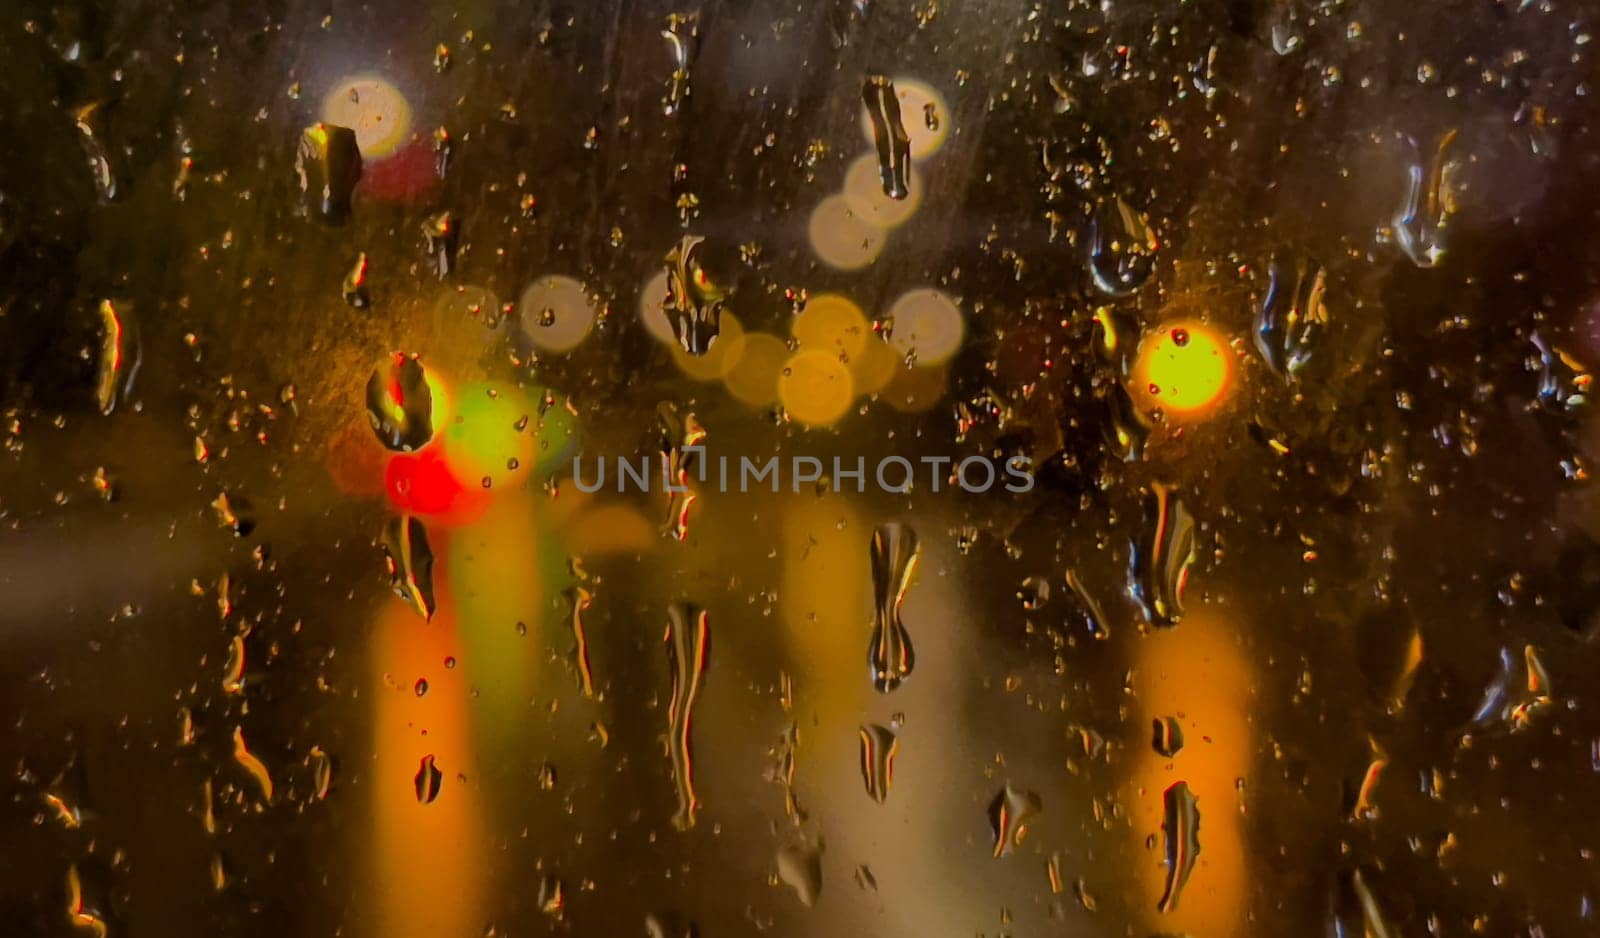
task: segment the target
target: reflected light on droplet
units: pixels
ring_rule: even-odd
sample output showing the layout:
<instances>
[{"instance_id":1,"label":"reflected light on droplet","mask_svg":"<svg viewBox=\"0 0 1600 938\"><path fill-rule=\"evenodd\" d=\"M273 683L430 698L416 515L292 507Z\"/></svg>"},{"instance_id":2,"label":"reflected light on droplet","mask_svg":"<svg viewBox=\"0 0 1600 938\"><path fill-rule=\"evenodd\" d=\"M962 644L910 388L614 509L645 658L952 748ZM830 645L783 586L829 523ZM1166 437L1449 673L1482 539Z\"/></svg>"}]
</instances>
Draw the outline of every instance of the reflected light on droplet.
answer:
<instances>
[{"instance_id":1,"label":"reflected light on droplet","mask_svg":"<svg viewBox=\"0 0 1600 938\"><path fill-rule=\"evenodd\" d=\"M388 81L373 75L360 75L344 79L336 83L324 99L322 106L322 121L351 128L355 132L358 146L364 160L380 159L395 153L408 138L412 118L410 106L398 89Z\"/></svg>"},{"instance_id":2,"label":"reflected light on droplet","mask_svg":"<svg viewBox=\"0 0 1600 938\"><path fill-rule=\"evenodd\" d=\"M714 381L726 377L738 363L744 344L733 341L743 334L744 330L733 313L725 308L721 313L719 334L707 352L702 355L691 355L673 340L670 349L674 361L685 374L698 381Z\"/></svg>"},{"instance_id":3,"label":"reflected light on droplet","mask_svg":"<svg viewBox=\"0 0 1600 938\"><path fill-rule=\"evenodd\" d=\"M818 258L831 267L842 270L856 270L870 265L882 251L886 237L886 231L854 211L843 195L835 194L824 199L811 214L809 225L809 235L811 246Z\"/></svg>"},{"instance_id":4,"label":"reflected light on droplet","mask_svg":"<svg viewBox=\"0 0 1600 938\"><path fill-rule=\"evenodd\" d=\"M960 348L965 330L963 316L953 300L943 292L930 288L919 288L902 295L890 308L888 316L892 323L889 343L902 356L919 366L938 364L948 360Z\"/></svg>"},{"instance_id":5,"label":"reflected light on droplet","mask_svg":"<svg viewBox=\"0 0 1600 938\"><path fill-rule=\"evenodd\" d=\"M778 401L778 379L790 353L786 344L776 337L765 333L753 332L738 336L731 340L729 354L736 363L727 373L725 381L730 394L740 401L755 407L769 407Z\"/></svg>"},{"instance_id":6,"label":"reflected light on droplet","mask_svg":"<svg viewBox=\"0 0 1600 938\"><path fill-rule=\"evenodd\" d=\"M1144 336L1139 346L1130 390L1138 400L1149 406L1158 406L1170 414L1197 415L1221 401L1229 390L1231 374L1230 351L1218 335L1207 327L1195 322L1182 322L1164 325Z\"/></svg>"},{"instance_id":7,"label":"reflected light on droplet","mask_svg":"<svg viewBox=\"0 0 1600 938\"><path fill-rule=\"evenodd\" d=\"M950 114L943 97L928 84L915 78L895 77L894 83L904 125L909 141L910 154L913 160L930 157L943 146L950 130ZM873 141L871 120L863 106L860 117L860 123L864 137L869 144ZM928 127L928 107L931 103L935 127Z\"/></svg>"},{"instance_id":8,"label":"reflected light on droplet","mask_svg":"<svg viewBox=\"0 0 1600 938\"><path fill-rule=\"evenodd\" d=\"M518 305L519 325L526 337L537 347L550 352L565 352L577 347L589 334L597 318L597 311L594 303L581 282L571 277L559 275L549 275L536 280L523 292Z\"/></svg>"},{"instance_id":9,"label":"reflected light on droplet","mask_svg":"<svg viewBox=\"0 0 1600 938\"><path fill-rule=\"evenodd\" d=\"M647 332L660 341L670 345L678 344L671 325L663 306L663 300L668 294L668 274L663 270L659 270L644 284L640 291L638 305L639 316Z\"/></svg>"},{"instance_id":10,"label":"reflected light on droplet","mask_svg":"<svg viewBox=\"0 0 1600 938\"><path fill-rule=\"evenodd\" d=\"M792 356L782 370L778 380L779 399L790 417L807 426L820 427L832 424L848 411L855 395L850 372L837 355L822 350L804 349Z\"/></svg>"},{"instance_id":11,"label":"reflected light on droplet","mask_svg":"<svg viewBox=\"0 0 1600 938\"><path fill-rule=\"evenodd\" d=\"M907 198L899 200L889 198L884 192L876 156L867 152L853 161L845 177L842 193L851 209L865 221L879 228L893 228L907 221L919 208L922 200L923 188L920 175L913 169L909 175L910 180Z\"/></svg>"}]
</instances>

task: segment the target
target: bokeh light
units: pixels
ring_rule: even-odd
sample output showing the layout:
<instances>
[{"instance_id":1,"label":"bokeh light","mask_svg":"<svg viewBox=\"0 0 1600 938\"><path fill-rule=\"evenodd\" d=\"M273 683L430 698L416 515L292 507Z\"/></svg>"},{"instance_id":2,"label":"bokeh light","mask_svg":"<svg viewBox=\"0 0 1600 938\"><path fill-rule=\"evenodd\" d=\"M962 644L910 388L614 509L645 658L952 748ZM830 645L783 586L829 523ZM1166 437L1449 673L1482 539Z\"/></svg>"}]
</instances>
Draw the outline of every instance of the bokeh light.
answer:
<instances>
[{"instance_id":1,"label":"bokeh light","mask_svg":"<svg viewBox=\"0 0 1600 938\"><path fill-rule=\"evenodd\" d=\"M394 85L382 78L374 75L357 75L337 82L322 101L321 119L328 123L351 128L355 132L358 147L364 160L376 160L392 155L409 139L412 117L410 105Z\"/></svg>"},{"instance_id":2,"label":"bokeh light","mask_svg":"<svg viewBox=\"0 0 1600 938\"><path fill-rule=\"evenodd\" d=\"M726 377L737 364L744 344L736 341L745 331L731 311L724 309L720 315L720 330L717 338L704 355L691 355L674 340L670 347L673 360L683 372L693 379L701 381L715 381Z\"/></svg>"},{"instance_id":3,"label":"bokeh light","mask_svg":"<svg viewBox=\"0 0 1600 938\"><path fill-rule=\"evenodd\" d=\"M858 305L843 295L830 293L810 298L804 308L791 320L791 333L801 349L814 349L833 353L845 359L853 358L860 354L872 335L871 325Z\"/></svg>"},{"instance_id":4,"label":"bokeh light","mask_svg":"<svg viewBox=\"0 0 1600 938\"><path fill-rule=\"evenodd\" d=\"M964 317L952 298L933 288L918 288L905 293L890 308L888 316L892 323L890 345L911 363L920 366L939 364L949 359L960 348L965 331Z\"/></svg>"},{"instance_id":5,"label":"bokeh light","mask_svg":"<svg viewBox=\"0 0 1600 938\"><path fill-rule=\"evenodd\" d=\"M858 270L871 264L882 251L886 238L886 231L855 211L843 194L834 194L822 200L811 215L808 229L811 248L825 264L840 270Z\"/></svg>"},{"instance_id":6,"label":"bokeh light","mask_svg":"<svg viewBox=\"0 0 1600 938\"><path fill-rule=\"evenodd\" d=\"M787 344L768 333L750 332L731 339L728 353L735 363L726 374L725 382L731 395L742 402L755 407L768 407L778 401L778 379L790 354Z\"/></svg>"},{"instance_id":7,"label":"bokeh light","mask_svg":"<svg viewBox=\"0 0 1600 938\"><path fill-rule=\"evenodd\" d=\"M842 194L853 212L866 222L880 228L893 228L910 219L922 204L923 186L920 175L913 167L910 173L907 198L898 200L890 198L884 192L877 160L874 154L867 152L853 161L846 174Z\"/></svg>"},{"instance_id":8,"label":"bokeh light","mask_svg":"<svg viewBox=\"0 0 1600 938\"><path fill-rule=\"evenodd\" d=\"M779 399L790 417L807 426L820 427L834 423L848 411L854 397L854 387L850 372L837 355L814 349L804 349L794 354L783 368L778 380Z\"/></svg>"},{"instance_id":9,"label":"bokeh light","mask_svg":"<svg viewBox=\"0 0 1600 938\"><path fill-rule=\"evenodd\" d=\"M525 289L518 303L519 325L529 341L545 351L564 352L577 347L589 334L597 318L597 307L582 283L574 278L560 275L547 275L536 280Z\"/></svg>"},{"instance_id":10,"label":"bokeh light","mask_svg":"<svg viewBox=\"0 0 1600 938\"><path fill-rule=\"evenodd\" d=\"M1230 358L1232 353L1216 333L1198 322L1182 322L1162 326L1144 336L1139 347L1130 389L1137 400L1172 413L1194 415L1207 410L1224 398L1229 389L1232 370Z\"/></svg>"}]
</instances>

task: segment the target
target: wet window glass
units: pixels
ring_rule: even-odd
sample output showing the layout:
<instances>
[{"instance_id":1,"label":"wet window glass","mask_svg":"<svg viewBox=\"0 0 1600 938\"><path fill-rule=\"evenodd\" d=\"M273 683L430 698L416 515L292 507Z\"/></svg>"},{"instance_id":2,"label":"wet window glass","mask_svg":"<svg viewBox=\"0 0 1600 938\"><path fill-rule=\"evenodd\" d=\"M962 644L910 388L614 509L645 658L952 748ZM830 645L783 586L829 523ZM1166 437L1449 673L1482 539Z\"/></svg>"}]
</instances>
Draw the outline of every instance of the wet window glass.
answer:
<instances>
[{"instance_id":1,"label":"wet window glass","mask_svg":"<svg viewBox=\"0 0 1600 938\"><path fill-rule=\"evenodd\" d=\"M12 1L0 21L0 579L1 931L24 936L244 935L433 936L620 935L1555 936L1599 934L1593 805L1600 790L1600 512L1587 471L1598 442L1589 397L1600 346L1600 209L1595 6L1575 0L1391 4L1380 0L533 0Z\"/></svg>"}]
</instances>

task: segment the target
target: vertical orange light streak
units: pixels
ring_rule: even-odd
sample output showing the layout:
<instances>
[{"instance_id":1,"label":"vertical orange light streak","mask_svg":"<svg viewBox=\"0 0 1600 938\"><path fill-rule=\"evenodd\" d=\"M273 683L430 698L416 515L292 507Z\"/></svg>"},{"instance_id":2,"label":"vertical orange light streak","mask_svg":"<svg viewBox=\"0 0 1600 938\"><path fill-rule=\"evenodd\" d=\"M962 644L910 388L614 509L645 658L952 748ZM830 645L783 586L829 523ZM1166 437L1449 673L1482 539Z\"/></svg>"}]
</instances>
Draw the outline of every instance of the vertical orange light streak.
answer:
<instances>
[{"instance_id":1,"label":"vertical orange light streak","mask_svg":"<svg viewBox=\"0 0 1600 938\"><path fill-rule=\"evenodd\" d=\"M1177 628L1154 630L1141 640L1135 662L1134 699L1139 701L1139 738L1129 744L1140 754L1132 763L1125 801L1130 807L1134 856L1139 857L1137 884L1145 931L1202 934L1238 934L1243 926L1247 879L1238 783L1250 773L1253 746L1249 716L1252 675L1241 650L1234 643L1235 632L1214 610L1200 609L1186 616ZM1163 794L1169 786L1183 780L1199 800L1198 862L1175 907L1163 914L1156 909L1166 878L1163 832ZM1171 759L1155 753L1151 741L1153 720L1176 717L1184 735L1184 748ZM1156 850L1146 851L1146 837L1156 834Z\"/></svg>"}]
</instances>

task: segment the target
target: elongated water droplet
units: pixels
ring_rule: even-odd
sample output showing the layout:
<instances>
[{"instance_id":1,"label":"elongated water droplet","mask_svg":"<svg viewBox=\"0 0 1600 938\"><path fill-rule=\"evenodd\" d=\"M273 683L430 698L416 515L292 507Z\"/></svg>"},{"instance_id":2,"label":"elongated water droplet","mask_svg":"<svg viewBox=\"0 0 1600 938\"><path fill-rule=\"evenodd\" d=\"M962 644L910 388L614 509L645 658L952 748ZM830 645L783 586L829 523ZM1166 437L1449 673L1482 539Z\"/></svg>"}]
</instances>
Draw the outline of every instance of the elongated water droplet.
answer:
<instances>
[{"instance_id":1,"label":"elongated water droplet","mask_svg":"<svg viewBox=\"0 0 1600 938\"><path fill-rule=\"evenodd\" d=\"M406 600L425 620L430 620L435 608L432 574L433 568L433 556L423 524L413 516L392 517L386 526L384 546L387 568L395 594Z\"/></svg>"},{"instance_id":2,"label":"elongated water droplet","mask_svg":"<svg viewBox=\"0 0 1600 938\"><path fill-rule=\"evenodd\" d=\"M101 876L85 877L76 863L69 865L66 880L67 895L66 912L69 925L76 929L80 929L96 938L107 938L109 931L105 915L105 891Z\"/></svg>"},{"instance_id":3,"label":"elongated water droplet","mask_svg":"<svg viewBox=\"0 0 1600 938\"><path fill-rule=\"evenodd\" d=\"M793 889L797 897L806 908L813 907L822 889L821 845L784 845L778 852L776 860L778 875L781 881Z\"/></svg>"},{"instance_id":4,"label":"elongated water droplet","mask_svg":"<svg viewBox=\"0 0 1600 938\"><path fill-rule=\"evenodd\" d=\"M694 922L680 913L669 911L647 913L645 917L645 926L647 938L698 938L699 932Z\"/></svg>"},{"instance_id":5,"label":"elongated water droplet","mask_svg":"<svg viewBox=\"0 0 1600 938\"><path fill-rule=\"evenodd\" d=\"M250 627L246 624L230 641L228 658L225 664L222 685L225 692L231 695L243 693L246 659L245 638L249 635Z\"/></svg>"},{"instance_id":6,"label":"elongated water droplet","mask_svg":"<svg viewBox=\"0 0 1600 938\"><path fill-rule=\"evenodd\" d=\"M96 400L102 413L109 415L131 391L141 360L137 323L126 304L119 304L107 299L100 302L98 309L100 324L100 349L96 387Z\"/></svg>"},{"instance_id":7,"label":"elongated water droplet","mask_svg":"<svg viewBox=\"0 0 1600 938\"><path fill-rule=\"evenodd\" d=\"M117 169L113 162L112 153L106 142L104 108L98 103L92 103L79 108L73 116L98 198L103 202L111 202L117 198L120 188Z\"/></svg>"},{"instance_id":8,"label":"elongated water droplet","mask_svg":"<svg viewBox=\"0 0 1600 938\"><path fill-rule=\"evenodd\" d=\"M370 297L367 288L368 255L362 251L343 281L341 287L343 299L351 306L358 309L365 309L370 303Z\"/></svg>"},{"instance_id":9,"label":"elongated water droplet","mask_svg":"<svg viewBox=\"0 0 1600 938\"><path fill-rule=\"evenodd\" d=\"M893 784L894 761L898 751L898 737L894 729L877 724L865 724L860 727L860 769L867 793L874 801L881 804L886 801Z\"/></svg>"},{"instance_id":10,"label":"elongated water droplet","mask_svg":"<svg viewBox=\"0 0 1600 938\"><path fill-rule=\"evenodd\" d=\"M1099 203L1091 215L1087 237L1086 261L1091 280L1096 288L1106 295L1120 297L1132 294L1147 282L1154 270L1160 242L1143 217L1118 196Z\"/></svg>"},{"instance_id":11,"label":"elongated water droplet","mask_svg":"<svg viewBox=\"0 0 1600 938\"><path fill-rule=\"evenodd\" d=\"M366 406L371 426L380 443L390 450L408 452L419 448L431 440L434 432L432 392L427 382L424 367L417 356L396 352L372 372L366 387Z\"/></svg>"},{"instance_id":12,"label":"elongated water droplet","mask_svg":"<svg viewBox=\"0 0 1600 938\"><path fill-rule=\"evenodd\" d=\"M658 425L660 432L665 488L668 498L667 512L663 530L677 541L684 541L687 536L690 510L699 497L689 486L690 471L702 457L701 449L708 433L692 413L680 414L675 406L667 401L658 407Z\"/></svg>"},{"instance_id":13,"label":"elongated water droplet","mask_svg":"<svg viewBox=\"0 0 1600 938\"><path fill-rule=\"evenodd\" d=\"M1201 848L1198 838L1200 818L1196 798L1185 781L1179 781L1167 788L1164 794L1164 821L1165 851L1167 868L1164 892L1158 903L1158 910L1163 913L1176 909L1180 895L1194 868Z\"/></svg>"},{"instance_id":14,"label":"elongated water droplet","mask_svg":"<svg viewBox=\"0 0 1600 938\"><path fill-rule=\"evenodd\" d=\"M1541 333L1534 331L1529 338L1535 347L1539 361L1539 371L1537 385L1537 398L1544 411L1556 414L1565 414L1584 406L1588 401L1588 395L1593 385L1593 377L1589 369L1564 350L1549 343Z\"/></svg>"},{"instance_id":15,"label":"elongated water droplet","mask_svg":"<svg viewBox=\"0 0 1600 938\"><path fill-rule=\"evenodd\" d=\"M668 81L668 91L662 102L664 114L671 115L677 113L690 93L690 72L699 47L700 40L699 25L699 10L688 13L670 13L667 19L667 27L660 33L668 44L672 68Z\"/></svg>"},{"instance_id":16,"label":"elongated water droplet","mask_svg":"<svg viewBox=\"0 0 1600 938\"><path fill-rule=\"evenodd\" d=\"M1255 343L1263 358L1276 375L1290 381L1307 362L1327 324L1328 318L1324 303L1325 271L1321 264L1303 259L1293 265L1275 261L1271 266L1267 293L1257 311L1255 322Z\"/></svg>"},{"instance_id":17,"label":"elongated water droplet","mask_svg":"<svg viewBox=\"0 0 1600 938\"><path fill-rule=\"evenodd\" d=\"M1184 739L1181 727L1174 717L1163 717L1153 720L1153 730L1152 745L1155 751L1162 756L1170 758L1176 756L1183 747Z\"/></svg>"},{"instance_id":18,"label":"elongated water droplet","mask_svg":"<svg viewBox=\"0 0 1600 938\"><path fill-rule=\"evenodd\" d=\"M569 604L569 621L575 645L572 655L574 665L578 674L580 690L586 698L594 698L593 679L588 650L588 644L583 619L584 613L591 606L592 595L581 586L573 586L563 592Z\"/></svg>"},{"instance_id":19,"label":"elongated water droplet","mask_svg":"<svg viewBox=\"0 0 1600 938\"><path fill-rule=\"evenodd\" d=\"M714 280L704 264L703 249L705 238L687 234L669 251L664 260L667 277L667 291L662 301L662 308L677 340L690 355L704 355L710 350L719 333L722 308L730 292Z\"/></svg>"},{"instance_id":20,"label":"elongated water droplet","mask_svg":"<svg viewBox=\"0 0 1600 938\"><path fill-rule=\"evenodd\" d=\"M902 200L908 197L910 176L910 140L903 123L898 97L893 81L887 76L876 73L867 73L862 86L862 98L871 123L883 191L890 199Z\"/></svg>"},{"instance_id":21,"label":"elongated water droplet","mask_svg":"<svg viewBox=\"0 0 1600 938\"><path fill-rule=\"evenodd\" d=\"M1103 640L1109 637L1109 627L1105 614L1099 604L1085 587L1076 571L1068 569L1065 575L1065 580L1077 608L1077 613L1086 631L1097 640Z\"/></svg>"},{"instance_id":22,"label":"elongated water droplet","mask_svg":"<svg viewBox=\"0 0 1600 938\"><path fill-rule=\"evenodd\" d=\"M306 211L325 222L332 224L342 224L350 215L352 194L362 175L362 160L353 129L325 123L318 123L307 127L302 133L296 153L296 169Z\"/></svg>"},{"instance_id":23,"label":"elongated water droplet","mask_svg":"<svg viewBox=\"0 0 1600 938\"><path fill-rule=\"evenodd\" d=\"M699 805L693 784L692 741L691 737L692 711L707 669L709 648L709 618L705 611L691 604L679 603L669 607L665 640L671 677L671 694L668 713L668 749L678 797L678 808L673 820L674 828L686 830L694 826Z\"/></svg>"},{"instance_id":24,"label":"elongated water droplet","mask_svg":"<svg viewBox=\"0 0 1600 938\"><path fill-rule=\"evenodd\" d=\"M1389 922L1363 871L1359 869L1340 871L1333 886L1326 932L1332 938L1398 938L1399 933Z\"/></svg>"},{"instance_id":25,"label":"elongated water droplet","mask_svg":"<svg viewBox=\"0 0 1600 938\"><path fill-rule=\"evenodd\" d=\"M562 880L553 875L545 874L540 879L538 894L538 904L541 912L551 919L559 921L564 918L566 906L565 899L565 886Z\"/></svg>"},{"instance_id":26,"label":"elongated water droplet","mask_svg":"<svg viewBox=\"0 0 1600 938\"><path fill-rule=\"evenodd\" d=\"M220 525L230 529L238 537L246 537L254 530L256 522L251 502L242 495L221 492L211 504Z\"/></svg>"},{"instance_id":27,"label":"elongated water droplet","mask_svg":"<svg viewBox=\"0 0 1600 938\"><path fill-rule=\"evenodd\" d=\"M430 753L421 758L418 769L414 777L414 789L417 801L424 805L433 803L439 795L442 784L443 774L436 764L434 755Z\"/></svg>"},{"instance_id":28,"label":"elongated water droplet","mask_svg":"<svg viewBox=\"0 0 1600 938\"><path fill-rule=\"evenodd\" d=\"M1425 160L1420 152L1407 169L1407 187L1405 199L1393 222L1395 241L1416 267L1429 268L1435 266L1445 253L1447 228L1455 207L1450 175L1455 170L1448 156L1459 131L1452 128L1442 135L1432 154Z\"/></svg>"},{"instance_id":29,"label":"elongated water droplet","mask_svg":"<svg viewBox=\"0 0 1600 938\"><path fill-rule=\"evenodd\" d=\"M1520 661L1510 648L1501 648L1499 671L1486 690L1484 697L1473 717L1474 724L1485 725L1500 722L1514 732L1527 729L1535 718L1551 706L1551 680L1535 646L1525 645Z\"/></svg>"},{"instance_id":30,"label":"elongated water droplet","mask_svg":"<svg viewBox=\"0 0 1600 938\"><path fill-rule=\"evenodd\" d=\"M456 255L459 244L459 226L452 212L445 210L431 215L423 222L421 230L423 235L425 249L430 258L435 274L439 280L444 280L454 268Z\"/></svg>"},{"instance_id":31,"label":"elongated water droplet","mask_svg":"<svg viewBox=\"0 0 1600 938\"><path fill-rule=\"evenodd\" d=\"M1178 624L1183 611L1182 602L1190 565L1195 558L1195 535L1193 519L1180 499L1166 486L1153 482L1146 504L1146 535L1142 543L1136 543L1131 550L1129 594L1140 606L1148 622L1153 625L1166 627Z\"/></svg>"},{"instance_id":32,"label":"elongated water droplet","mask_svg":"<svg viewBox=\"0 0 1600 938\"><path fill-rule=\"evenodd\" d=\"M248 749L241 727L235 726L233 733L233 752L235 760L256 783L263 801L269 803L273 800L274 788L268 769L262 761Z\"/></svg>"},{"instance_id":33,"label":"elongated water droplet","mask_svg":"<svg viewBox=\"0 0 1600 938\"><path fill-rule=\"evenodd\" d=\"M869 664L874 685L880 693L889 693L911 674L915 660L911 639L901 619L901 608L920 557L920 548L915 533L910 527L898 522L891 522L876 527L871 542L871 564L875 601L874 627L869 652Z\"/></svg>"},{"instance_id":34,"label":"elongated water droplet","mask_svg":"<svg viewBox=\"0 0 1600 938\"><path fill-rule=\"evenodd\" d=\"M990 826L994 836L993 857L998 858L1010 855L1021 844L1027 833L1027 823L1042 810L1042 802L1037 793L1015 789L1008 782L1001 792L994 798L989 807Z\"/></svg>"},{"instance_id":35,"label":"elongated water droplet","mask_svg":"<svg viewBox=\"0 0 1600 938\"><path fill-rule=\"evenodd\" d=\"M307 762L311 773L313 798L317 800L326 800L331 790L334 769L332 757L319 746L313 745L307 754Z\"/></svg>"}]
</instances>

